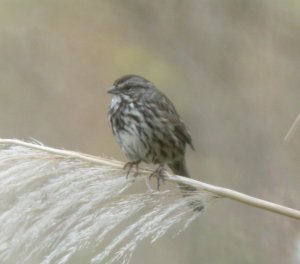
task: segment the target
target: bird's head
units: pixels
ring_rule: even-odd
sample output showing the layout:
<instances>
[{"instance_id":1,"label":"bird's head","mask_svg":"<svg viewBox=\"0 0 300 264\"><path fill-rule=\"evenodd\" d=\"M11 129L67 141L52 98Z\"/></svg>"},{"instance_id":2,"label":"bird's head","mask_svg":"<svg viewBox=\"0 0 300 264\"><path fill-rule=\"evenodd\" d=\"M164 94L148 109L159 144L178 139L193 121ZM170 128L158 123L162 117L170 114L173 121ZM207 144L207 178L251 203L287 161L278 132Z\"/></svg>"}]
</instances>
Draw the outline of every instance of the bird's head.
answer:
<instances>
[{"instance_id":1,"label":"bird's head","mask_svg":"<svg viewBox=\"0 0 300 264\"><path fill-rule=\"evenodd\" d=\"M139 76L130 74L131 75L125 75L119 78L115 81L113 85L108 91L108 93L112 94L115 96L121 97L123 99L129 102L132 102L136 100L142 95L151 89L154 89L154 85L151 82L144 78Z\"/></svg>"}]
</instances>

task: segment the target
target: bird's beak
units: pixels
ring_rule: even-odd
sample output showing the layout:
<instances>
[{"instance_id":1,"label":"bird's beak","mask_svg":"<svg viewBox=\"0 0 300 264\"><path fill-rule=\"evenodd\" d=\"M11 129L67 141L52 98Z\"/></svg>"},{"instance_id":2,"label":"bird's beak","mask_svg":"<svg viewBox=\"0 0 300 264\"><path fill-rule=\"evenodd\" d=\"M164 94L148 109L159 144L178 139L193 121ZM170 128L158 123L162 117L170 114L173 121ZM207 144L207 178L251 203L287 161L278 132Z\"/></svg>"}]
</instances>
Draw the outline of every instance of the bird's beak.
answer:
<instances>
[{"instance_id":1,"label":"bird's beak","mask_svg":"<svg viewBox=\"0 0 300 264\"><path fill-rule=\"evenodd\" d=\"M107 91L108 93L113 94L118 94L119 92L119 90L117 86L114 86L110 87Z\"/></svg>"}]
</instances>

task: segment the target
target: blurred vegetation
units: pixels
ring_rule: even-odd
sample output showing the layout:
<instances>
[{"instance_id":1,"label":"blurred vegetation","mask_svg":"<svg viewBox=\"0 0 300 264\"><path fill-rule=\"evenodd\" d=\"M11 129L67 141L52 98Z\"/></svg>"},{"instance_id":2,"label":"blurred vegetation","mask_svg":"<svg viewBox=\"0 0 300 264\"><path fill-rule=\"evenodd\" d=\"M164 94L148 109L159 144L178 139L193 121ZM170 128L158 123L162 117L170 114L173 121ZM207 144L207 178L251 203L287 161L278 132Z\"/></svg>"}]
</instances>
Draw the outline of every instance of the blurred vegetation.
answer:
<instances>
[{"instance_id":1,"label":"blurred vegetation","mask_svg":"<svg viewBox=\"0 0 300 264\"><path fill-rule=\"evenodd\" d=\"M279 1L270 0L178 1L114 0L110 1L58 0L1 0L0 5L0 137L27 139L33 137L51 146L84 151L92 154L112 156L124 159L120 150L114 141L107 123L106 114L110 98L105 91L118 76L128 73L140 74L153 81L175 104L190 129L196 148L196 152L188 151L188 162L194 177L210 183L224 186L299 209L300 135L299 127L287 143L282 140L300 111L300 6L297 0ZM177 238L164 238L152 247L145 245L136 254L134 263L168 263L300 263L295 257L296 244L300 239L299 224L288 219L230 202L219 202L187 231Z\"/></svg>"}]
</instances>

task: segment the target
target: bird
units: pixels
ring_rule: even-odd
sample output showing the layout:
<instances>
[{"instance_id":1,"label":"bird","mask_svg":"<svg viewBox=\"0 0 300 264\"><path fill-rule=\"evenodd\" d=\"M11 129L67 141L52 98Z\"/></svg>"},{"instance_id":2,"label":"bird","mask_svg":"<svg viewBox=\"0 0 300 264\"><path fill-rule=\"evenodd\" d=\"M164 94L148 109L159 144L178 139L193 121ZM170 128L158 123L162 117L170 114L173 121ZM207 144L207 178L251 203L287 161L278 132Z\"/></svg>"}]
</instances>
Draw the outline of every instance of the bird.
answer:
<instances>
[{"instance_id":1,"label":"bird","mask_svg":"<svg viewBox=\"0 0 300 264\"><path fill-rule=\"evenodd\" d=\"M142 162L150 164L158 164L157 168L149 177L156 176L159 190L160 182L163 177L165 166L168 166L174 174L186 177L190 177L186 164L185 158L186 146L194 150L191 136L188 130L171 101L167 96L157 89L153 83L143 77L133 74L127 74L117 79L112 86L107 92L112 95L112 98L108 113L108 118L113 134L125 155L129 160L124 167L127 171L127 177L133 166L138 169L138 165ZM182 183L178 185L184 193L197 191L194 187ZM201 205L195 205L197 211L203 210Z\"/></svg>"}]
</instances>

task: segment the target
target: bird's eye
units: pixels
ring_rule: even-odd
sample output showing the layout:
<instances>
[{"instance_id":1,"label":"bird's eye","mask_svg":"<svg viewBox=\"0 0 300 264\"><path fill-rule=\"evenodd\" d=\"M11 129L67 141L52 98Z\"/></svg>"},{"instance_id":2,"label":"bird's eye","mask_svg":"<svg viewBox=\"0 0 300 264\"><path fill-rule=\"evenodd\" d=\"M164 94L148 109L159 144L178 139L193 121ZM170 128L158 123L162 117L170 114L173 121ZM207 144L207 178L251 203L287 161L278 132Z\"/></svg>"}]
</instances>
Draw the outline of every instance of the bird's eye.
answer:
<instances>
[{"instance_id":1,"label":"bird's eye","mask_svg":"<svg viewBox=\"0 0 300 264\"><path fill-rule=\"evenodd\" d=\"M121 89L126 92L130 90L131 87L130 86L126 86Z\"/></svg>"}]
</instances>

